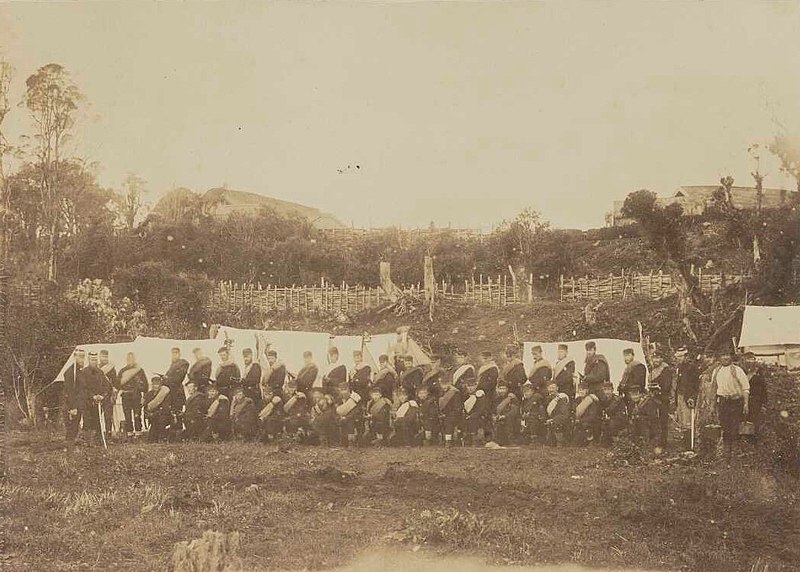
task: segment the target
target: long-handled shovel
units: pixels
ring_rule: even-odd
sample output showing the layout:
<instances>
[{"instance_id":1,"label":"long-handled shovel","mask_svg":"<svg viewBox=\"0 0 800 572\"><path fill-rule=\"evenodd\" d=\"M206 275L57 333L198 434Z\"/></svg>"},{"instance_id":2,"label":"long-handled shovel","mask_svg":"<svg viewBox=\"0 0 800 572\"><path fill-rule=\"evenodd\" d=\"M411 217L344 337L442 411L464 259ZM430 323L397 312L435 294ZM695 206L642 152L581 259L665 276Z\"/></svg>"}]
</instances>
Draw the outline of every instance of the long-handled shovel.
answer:
<instances>
[{"instance_id":1,"label":"long-handled shovel","mask_svg":"<svg viewBox=\"0 0 800 572\"><path fill-rule=\"evenodd\" d=\"M105 429L105 418L101 402L98 402L97 405L99 414L100 430L102 440L104 448L108 450Z\"/></svg>"}]
</instances>

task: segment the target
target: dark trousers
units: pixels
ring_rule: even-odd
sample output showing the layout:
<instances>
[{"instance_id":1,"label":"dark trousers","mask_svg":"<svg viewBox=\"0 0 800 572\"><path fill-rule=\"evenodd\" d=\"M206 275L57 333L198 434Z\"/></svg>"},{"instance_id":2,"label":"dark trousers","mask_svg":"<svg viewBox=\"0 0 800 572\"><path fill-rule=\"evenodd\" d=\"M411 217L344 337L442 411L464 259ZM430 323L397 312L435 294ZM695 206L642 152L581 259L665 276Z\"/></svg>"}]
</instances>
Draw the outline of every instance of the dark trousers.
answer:
<instances>
[{"instance_id":1,"label":"dark trousers","mask_svg":"<svg viewBox=\"0 0 800 572\"><path fill-rule=\"evenodd\" d=\"M169 426L171 419L171 415L168 413L159 413L150 415L149 420L150 425L147 436L148 442L158 442L164 440L168 437L167 427Z\"/></svg>"},{"instance_id":2,"label":"dark trousers","mask_svg":"<svg viewBox=\"0 0 800 572\"><path fill-rule=\"evenodd\" d=\"M208 442L212 441L215 436L222 441L226 441L230 439L232 431L230 419L208 419L203 433L201 437L201 441Z\"/></svg>"},{"instance_id":3,"label":"dark trousers","mask_svg":"<svg viewBox=\"0 0 800 572\"><path fill-rule=\"evenodd\" d=\"M599 443L601 435L601 421L598 419L586 422L576 421L573 433L573 444L580 446L585 446L592 442Z\"/></svg>"},{"instance_id":4,"label":"dark trousers","mask_svg":"<svg viewBox=\"0 0 800 572\"><path fill-rule=\"evenodd\" d=\"M747 421L753 423L756 437L760 434L761 425L762 411L763 403L761 399L756 399L750 398L749 409L747 417Z\"/></svg>"},{"instance_id":5,"label":"dark trousers","mask_svg":"<svg viewBox=\"0 0 800 572\"><path fill-rule=\"evenodd\" d=\"M661 404L659 411L659 428L658 445L663 448L666 447L668 438L670 415L669 417L670 407L669 403Z\"/></svg>"},{"instance_id":6,"label":"dark trousers","mask_svg":"<svg viewBox=\"0 0 800 572\"><path fill-rule=\"evenodd\" d=\"M141 410L141 397L140 393L131 391L123 391L121 399L125 422L125 430L129 433L142 431Z\"/></svg>"},{"instance_id":7,"label":"dark trousers","mask_svg":"<svg viewBox=\"0 0 800 572\"><path fill-rule=\"evenodd\" d=\"M65 437L68 442L74 442L78 434L82 417L80 408L74 417L70 417L68 410L65 410L64 415Z\"/></svg>"},{"instance_id":8,"label":"dark trousers","mask_svg":"<svg viewBox=\"0 0 800 572\"><path fill-rule=\"evenodd\" d=\"M545 445L553 447L561 445L565 445L569 438L570 432L570 428L565 424L554 425L556 424L546 425Z\"/></svg>"},{"instance_id":9,"label":"dark trousers","mask_svg":"<svg viewBox=\"0 0 800 572\"><path fill-rule=\"evenodd\" d=\"M722 438L726 445L730 445L737 440L739 432L739 427L743 417L743 409L744 403L742 398L732 399L722 397L718 397L718 414L722 431Z\"/></svg>"},{"instance_id":10,"label":"dark trousers","mask_svg":"<svg viewBox=\"0 0 800 572\"><path fill-rule=\"evenodd\" d=\"M103 403L103 410L105 421L105 428L106 433L110 433L112 431L113 423L113 414L114 402L111 397L112 396L107 396Z\"/></svg>"},{"instance_id":11,"label":"dark trousers","mask_svg":"<svg viewBox=\"0 0 800 572\"><path fill-rule=\"evenodd\" d=\"M185 427L183 434L183 438L187 440L198 440L202 436L206 426L206 421L205 417L185 417L183 420Z\"/></svg>"},{"instance_id":12,"label":"dark trousers","mask_svg":"<svg viewBox=\"0 0 800 572\"><path fill-rule=\"evenodd\" d=\"M616 437L629 426L627 418L615 417L603 421L601 425L601 443L605 446L612 446Z\"/></svg>"},{"instance_id":13,"label":"dark trousers","mask_svg":"<svg viewBox=\"0 0 800 572\"><path fill-rule=\"evenodd\" d=\"M443 433L446 435L451 435L455 436L461 428L462 424L462 419L460 415L446 415L443 420Z\"/></svg>"},{"instance_id":14,"label":"dark trousers","mask_svg":"<svg viewBox=\"0 0 800 572\"><path fill-rule=\"evenodd\" d=\"M99 441L101 432L99 408L103 406L90 399L85 403L83 413L83 430L85 435L90 438L97 438Z\"/></svg>"}]
</instances>

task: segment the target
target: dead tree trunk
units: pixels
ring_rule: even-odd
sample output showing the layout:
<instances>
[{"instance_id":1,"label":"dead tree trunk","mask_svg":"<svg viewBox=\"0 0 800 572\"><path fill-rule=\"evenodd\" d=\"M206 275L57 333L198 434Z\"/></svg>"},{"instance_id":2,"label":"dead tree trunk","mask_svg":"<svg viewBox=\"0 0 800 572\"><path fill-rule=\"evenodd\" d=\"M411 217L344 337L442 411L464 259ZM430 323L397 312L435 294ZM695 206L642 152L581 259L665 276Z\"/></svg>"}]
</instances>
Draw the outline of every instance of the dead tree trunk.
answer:
<instances>
[{"instance_id":1,"label":"dead tree trunk","mask_svg":"<svg viewBox=\"0 0 800 572\"><path fill-rule=\"evenodd\" d=\"M424 283L425 301L429 309L429 318L432 322L435 302L437 292L437 288L433 264L433 260L432 256L426 256L424 260Z\"/></svg>"},{"instance_id":2,"label":"dead tree trunk","mask_svg":"<svg viewBox=\"0 0 800 572\"><path fill-rule=\"evenodd\" d=\"M394 303L398 301L402 294L400 290L393 282L391 278L391 268L389 262L380 262L380 284L382 289L390 301Z\"/></svg>"}]
</instances>

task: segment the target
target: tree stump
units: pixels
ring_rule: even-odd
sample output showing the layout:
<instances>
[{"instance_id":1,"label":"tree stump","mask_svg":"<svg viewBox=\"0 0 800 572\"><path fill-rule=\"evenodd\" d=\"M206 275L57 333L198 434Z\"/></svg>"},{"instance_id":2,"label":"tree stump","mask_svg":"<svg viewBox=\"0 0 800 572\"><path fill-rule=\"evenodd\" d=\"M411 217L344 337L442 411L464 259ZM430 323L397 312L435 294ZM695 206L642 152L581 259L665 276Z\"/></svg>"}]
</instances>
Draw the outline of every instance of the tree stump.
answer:
<instances>
[{"instance_id":1,"label":"tree stump","mask_svg":"<svg viewBox=\"0 0 800 572\"><path fill-rule=\"evenodd\" d=\"M190 541L179 542L175 546L172 559L173 572L235 572L243 569L240 559L236 555L239 548L239 532L224 533L208 530L203 533L201 538Z\"/></svg>"}]
</instances>

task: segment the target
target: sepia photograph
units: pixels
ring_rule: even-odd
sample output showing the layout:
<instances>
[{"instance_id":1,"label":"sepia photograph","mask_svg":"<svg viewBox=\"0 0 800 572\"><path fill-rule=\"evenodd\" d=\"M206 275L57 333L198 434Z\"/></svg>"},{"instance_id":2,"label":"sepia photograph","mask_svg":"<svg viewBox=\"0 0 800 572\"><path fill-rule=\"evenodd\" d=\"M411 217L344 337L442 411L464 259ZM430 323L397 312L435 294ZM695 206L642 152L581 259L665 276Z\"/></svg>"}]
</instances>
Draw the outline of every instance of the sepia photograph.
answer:
<instances>
[{"instance_id":1,"label":"sepia photograph","mask_svg":"<svg viewBox=\"0 0 800 572\"><path fill-rule=\"evenodd\" d=\"M356 0L0 1L0 571L27 572L795 572L800 567L800 2Z\"/></svg>"}]
</instances>

